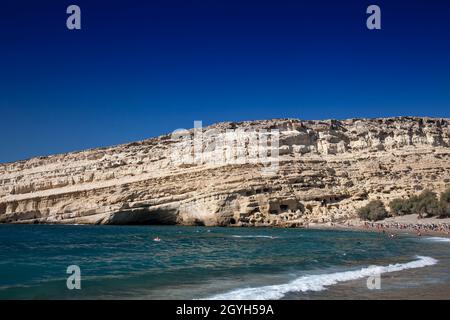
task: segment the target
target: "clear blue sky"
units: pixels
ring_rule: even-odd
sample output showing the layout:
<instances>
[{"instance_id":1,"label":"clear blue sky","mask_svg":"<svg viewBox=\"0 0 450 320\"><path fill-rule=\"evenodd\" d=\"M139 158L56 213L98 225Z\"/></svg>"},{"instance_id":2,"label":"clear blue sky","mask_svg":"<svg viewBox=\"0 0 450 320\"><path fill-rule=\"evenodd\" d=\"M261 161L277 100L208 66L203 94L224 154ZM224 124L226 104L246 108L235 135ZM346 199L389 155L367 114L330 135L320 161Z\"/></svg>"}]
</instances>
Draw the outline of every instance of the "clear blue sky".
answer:
<instances>
[{"instance_id":1,"label":"clear blue sky","mask_svg":"<svg viewBox=\"0 0 450 320\"><path fill-rule=\"evenodd\" d=\"M2 0L0 6L0 115L1 123L0 162L134 141L193 126L193 120L203 120L205 125L217 122L289 117L312 119L414 115L450 117L450 2L443 0L391 0L387 1L335 0L296 1L273 0L174 0L124 1ZM377 3L382 9L382 30L370 31L365 27L366 7ZM71 4L80 5L82 12L82 31L66 30L66 7Z\"/></svg>"}]
</instances>

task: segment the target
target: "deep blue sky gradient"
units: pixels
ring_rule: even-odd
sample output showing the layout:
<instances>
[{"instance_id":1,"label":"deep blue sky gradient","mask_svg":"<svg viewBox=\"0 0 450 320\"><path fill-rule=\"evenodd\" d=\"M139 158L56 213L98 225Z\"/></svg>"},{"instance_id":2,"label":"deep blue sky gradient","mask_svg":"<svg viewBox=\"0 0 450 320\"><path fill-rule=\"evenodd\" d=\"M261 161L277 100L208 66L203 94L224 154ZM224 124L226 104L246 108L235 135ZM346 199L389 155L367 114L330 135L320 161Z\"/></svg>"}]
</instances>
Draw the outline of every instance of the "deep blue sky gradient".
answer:
<instances>
[{"instance_id":1,"label":"deep blue sky gradient","mask_svg":"<svg viewBox=\"0 0 450 320\"><path fill-rule=\"evenodd\" d=\"M193 126L193 120L203 120L204 126L216 122L290 117L312 119L415 115L450 117L450 2L443 0L391 0L387 1L337 0L294 1L276 0L175 0L123 1L1 0L0 7L0 116L1 121L0 162L134 141ZM366 27L366 7L376 3L382 8L382 31L369 31ZM66 30L66 7L71 4L80 5L82 12L82 31Z\"/></svg>"}]
</instances>

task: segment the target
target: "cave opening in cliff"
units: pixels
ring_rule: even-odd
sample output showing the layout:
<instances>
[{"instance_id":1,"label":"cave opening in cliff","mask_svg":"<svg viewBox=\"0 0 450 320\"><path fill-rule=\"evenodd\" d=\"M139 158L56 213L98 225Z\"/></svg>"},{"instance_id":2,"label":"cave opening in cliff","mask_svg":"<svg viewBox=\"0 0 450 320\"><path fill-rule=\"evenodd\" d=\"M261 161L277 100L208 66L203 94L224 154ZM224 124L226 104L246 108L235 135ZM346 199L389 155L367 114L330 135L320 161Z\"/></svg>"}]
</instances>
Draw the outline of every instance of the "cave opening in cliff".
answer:
<instances>
[{"instance_id":1,"label":"cave opening in cliff","mask_svg":"<svg viewBox=\"0 0 450 320\"><path fill-rule=\"evenodd\" d=\"M109 224L136 225L176 225L177 223L178 210L171 208L159 208L157 209L143 208L133 210L129 211L127 210L114 213L110 218L108 222Z\"/></svg>"},{"instance_id":2,"label":"cave opening in cliff","mask_svg":"<svg viewBox=\"0 0 450 320\"><path fill-rule=\"evenodd\" d=\"M195 219L194 221L194 225L197 226L205 226L205 225L204 221L203 221L199 219Z\"/></svg>"}]
</instances>

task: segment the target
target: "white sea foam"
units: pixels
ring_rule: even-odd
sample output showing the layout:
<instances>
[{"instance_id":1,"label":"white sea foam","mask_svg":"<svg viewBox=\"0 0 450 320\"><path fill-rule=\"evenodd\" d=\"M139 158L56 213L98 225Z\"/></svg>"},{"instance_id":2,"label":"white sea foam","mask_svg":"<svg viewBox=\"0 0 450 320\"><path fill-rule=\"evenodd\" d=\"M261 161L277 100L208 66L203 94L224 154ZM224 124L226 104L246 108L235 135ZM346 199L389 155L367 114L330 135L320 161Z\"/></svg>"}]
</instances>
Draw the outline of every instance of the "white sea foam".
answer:
<instances>
[{"instance_id":1,"label":"white sea foam","mask_svg":"<svg viewBox=\"0 0 450 320\"><path fill-rule=\"evenodd\" d=\"M387 266L371 266L363 268L359 270L340 272L328 274L324 274L303 276L285 284L239 289L226 293L220 294L207 298L213 300L271 300L280 299L290 292L323 291L329 286L342 282L360 279L379 274L394 272L409 269L420 268L436 264L437 260L431 257L417 256L417 260L406 263L391 264Z\"/></svg>"},{"instance_id":2,"label":"white sea foam","mask_svg":"<svg viewBox=\"0 0 450 320\"><path fill-rule=\"evenodd\" d=\"M450 238L440 237L428 237L424 239L435 242L450 242Z\"/></svg>"},{"instance_id":3,"label":"white sea foam","mask_svg":"<svg viewBox=\"0 0 450 320\"><path fill-rule=\"evenodd\" d=\"M230 237L239 238L268 238L273 239L278 237L276 237L264 235L233 235Z\"/></svg>"}]
</instances>

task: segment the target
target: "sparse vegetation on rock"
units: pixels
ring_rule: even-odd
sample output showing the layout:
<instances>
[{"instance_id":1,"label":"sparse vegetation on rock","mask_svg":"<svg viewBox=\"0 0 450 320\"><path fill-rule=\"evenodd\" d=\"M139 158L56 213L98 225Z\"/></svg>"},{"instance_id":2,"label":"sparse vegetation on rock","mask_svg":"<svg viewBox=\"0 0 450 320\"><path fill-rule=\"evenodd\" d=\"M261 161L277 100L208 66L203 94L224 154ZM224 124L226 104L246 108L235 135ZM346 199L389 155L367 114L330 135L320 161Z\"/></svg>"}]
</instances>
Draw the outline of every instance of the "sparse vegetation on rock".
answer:
<instances>
[{"instance_id":1,"label":"sparse vegetation on rock","mask_svg":"<svg viewBox=\"0 0 450 320\"><path fill-rule=\"evenodd\" d=\"M390 209L392 214L396 216L407 215L405 214L410 214L411 208L409 208L409 202L410 201L398 198L393 200L389 203L389 207Z\"/></svg>"},{"instance_id":2,"label":"sparse vegetation on rock","mask_svg":"<svg viewBox=\"0 0 450 320\"><path fill-rule=\"evenodd\" d=\"M450 217L450 188L447 189L447 190L440 194L440 202L442 209L442 216L445 217Z\"/></svg>"},{"instance_id":3,"label":"sparse vegetation on rock","mask_svg":"<svg viewBox=\"0 0 450 320\"><path fill-rule=\"evenodd\" d=\"M363 207L358 210L358 215L360 219L365 220L376 221L385 219L388 215L388 213L382 201L378 200L371 200L367 205Z\"/></svg>"},{"instance_id":4,"label":"sparse vegetation on rock","mask_svg":"<svg viewBox=\"0 0 450 320\"><path fill-rule=\"evenodd\" d=\"M388 204L393 215L397 215L417 214L421 217L448 217L450 214L450 188L440 194L440 199L438 199L437 194L429 190L424 190L418 195L413 196L408 199L394 199Z\"/></svg>"}]
</instances>

